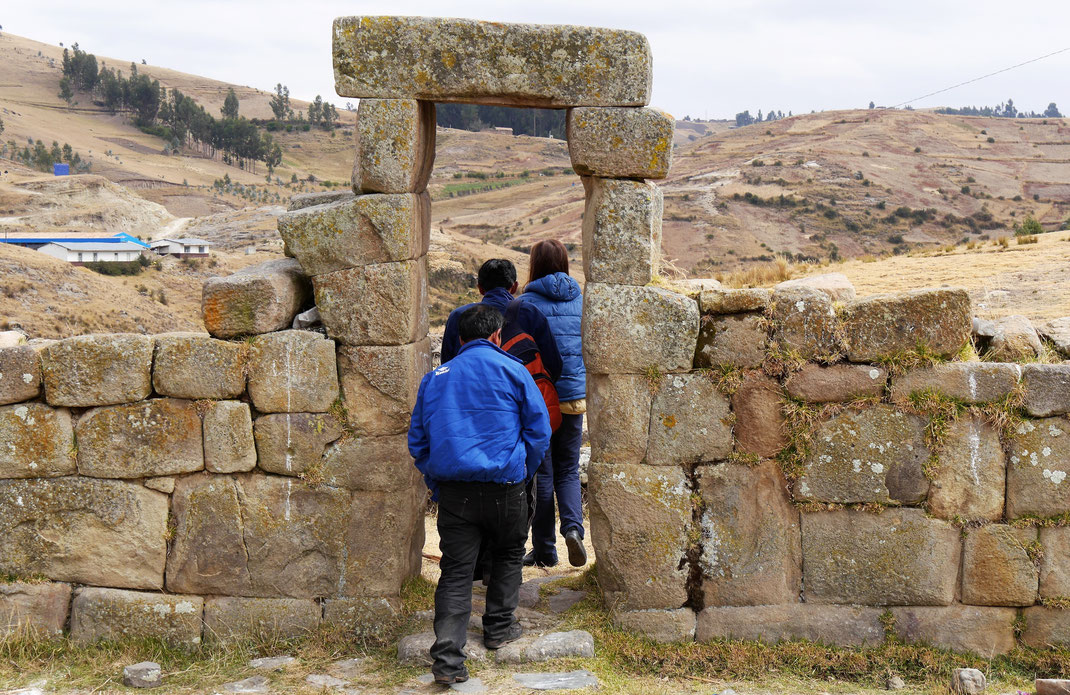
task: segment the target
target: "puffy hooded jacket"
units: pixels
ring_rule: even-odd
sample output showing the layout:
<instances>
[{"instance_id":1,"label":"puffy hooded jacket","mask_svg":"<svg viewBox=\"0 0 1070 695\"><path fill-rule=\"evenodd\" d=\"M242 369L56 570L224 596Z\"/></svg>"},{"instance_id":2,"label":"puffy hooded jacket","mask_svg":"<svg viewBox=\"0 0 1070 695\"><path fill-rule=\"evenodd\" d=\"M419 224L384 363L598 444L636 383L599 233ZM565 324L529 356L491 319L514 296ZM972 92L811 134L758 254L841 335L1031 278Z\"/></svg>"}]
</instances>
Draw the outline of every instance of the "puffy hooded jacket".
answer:
<instances>
[{"instance_id":1,"label":"puffy hooded jacket","mask_svg":"<svg viewBox=\"0 0 1070 695\"><path fill-rule=\"evenodd\" d=\"M581 289L575 279L565 273L558 272L546 276L527 284L524 292L517 299L531 304L538 308L546 318L556 341L563 365L561 375L555 384L561 402L586 398L586 372L582 355L582 340L581 327L583 302Z\"/></svg>"}]
</instances>

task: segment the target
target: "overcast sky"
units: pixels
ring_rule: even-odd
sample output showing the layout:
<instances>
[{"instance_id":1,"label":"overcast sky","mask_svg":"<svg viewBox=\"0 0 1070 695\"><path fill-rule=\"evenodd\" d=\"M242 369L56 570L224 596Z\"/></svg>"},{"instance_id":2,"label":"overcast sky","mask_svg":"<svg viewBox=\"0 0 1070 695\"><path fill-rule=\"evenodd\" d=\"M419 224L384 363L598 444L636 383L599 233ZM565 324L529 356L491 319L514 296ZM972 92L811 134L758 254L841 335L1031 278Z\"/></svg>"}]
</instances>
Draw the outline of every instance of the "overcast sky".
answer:
<instances>
[{"instance_id":1,"label":"overcast sky","mask_svg":"<svg viewBox=\"0 0 1070 695\"><path fill-rule=\"evenodd\" d=\"M318 93L342 107L344 101L334 95L330 51L330 24L335 15L390 14L451 16L503 21L580 24L636 29L646 34L652 43L655 77L652 103L680 117L727 118L744 109L805 111L865 107L870 100L889 106L1070 46L1070 1L920 0L869 2L862 0L551 0L512 2L401 0L374 2L363 0L185 0L178 2L107 0L52 0L37 2L11 0L0 13L3 30L45 42L79 43L90 52L149 63L269 90L282 81L297 98L310 99ZM1042 111L1051 100L1070 113L1070 50L1053 57L916 103L915 107L996 103L1012 97L1020 109Z\"/></svg>"}]
</instances>

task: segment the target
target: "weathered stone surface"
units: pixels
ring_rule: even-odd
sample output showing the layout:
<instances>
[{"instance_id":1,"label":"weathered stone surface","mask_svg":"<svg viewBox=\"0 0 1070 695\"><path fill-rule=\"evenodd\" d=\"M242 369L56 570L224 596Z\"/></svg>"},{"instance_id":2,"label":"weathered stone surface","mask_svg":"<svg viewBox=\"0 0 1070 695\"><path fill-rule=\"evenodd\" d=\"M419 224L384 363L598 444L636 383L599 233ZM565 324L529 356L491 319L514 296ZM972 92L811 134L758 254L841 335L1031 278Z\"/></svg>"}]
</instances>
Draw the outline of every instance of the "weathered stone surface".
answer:
<instances>
[{"instance_id":1,"label":"weathered stone surface","mask_svg":"<svg viewBox=\"0 0 1070 695\"><path fill-rule=\"evenodd\" d=\"M1020 636L1021 643L1026 646L1037 648L1046 648L1052 646L1065 646L1070 644L1070 610L1051 608L1038 605L1024 609L1022 613L1025 625Z\"/></svg>"},{"instance_id":2,"label":"weathered stone surface","mask_svg":"<svg viewBox=\"0 0 1070 695\"><path fill-rule=\"evenodd\" d=\"M964 542L962 580L962 602L966 604L994 606L1027 606L1036 603L1038 589L1038 569L1029 554L1038 537L1036 528L1016 528L1001 524L991 524L978 528L970 529Z\"/></svg>"},{"instance_id":3,"label":"weathered stone surface","mask_svg":"<svg viewBox=\"0 0 1070 695\"><path fill-rule=\"evenodd\" d=\"M14 347L27 344L27 335L20 330L8 330L4 331L0 331L0 348L5 348Z\"/></svg>"},{"instance_id":4,"label":"weathered stone surface","mask_svg":"<svg viewBox=\"0 0 1070 695\"><path fill-rule=\"evenodd\" d=\"M695 367L706 367L729 366L743 369L759 368L765 360L769 341L765 319L758 314L738 313L722 316L704 316L701 321L695 357Z\"/></svg>"},{"instance_id":5,"label":"weathered stone surface","mask_svg":"<svg viewBox=\"0 0 1070 695\"><path fill-rule=\"evenodd\" d=\"M142 481L145 487L167 494L173 492L175 485L175 477L171 476L163 476L161 477L147 478Z\"/></svg>"},{"instance_id":6,"label":"weathered stone surface","mask_svg":"<svg viewBox=\"0 0 1070 695\"><path fill-rule=\"evenodd\" d=\"M1030 516L1048 517L1070 512L1070 481L1065 480L1070 470L1070 421L1062 417L1054 417L1035 420L1026 420L1017 427L1014 437L1008 446L1006 514L1008 519Z\"/></svg>"},{"instance_id":7,"label":"weathered stone surface","mask_svg":"<svg viewBox=\"0 0 1070 695\"><path fill-rule=\"evenodd\" d=\"M421 482L407 491L397 492L360 491L354 493L345 537L347 552L343 581L339 583L337 593L343 596L362 598L398 595L403 582L420 572L424 539L424 514L427 491Z\"/></svg>"},{"instance_id":8,"label":"weathered stone surface","mask_svg":"<svg viewBox=\"0 0 1070 695\"><path fill-rule=\"evenodd\" d=\"M612 616L614 625L623 630L641 634L659 643L689 642L695 639L697 619L695 611L690 608L680 608L678 609L655 609L619 612Z\"/></svg>"},{"instance_id":9,"label":"weathered stone surface","mask_svg":"<svg viewBox=\"0 0 1070 695\"><path fill-rule=\"evenodd\" d=\"M725 459L731 454L733 442L730 420L729 402L708 377L699 373L669 374L663 378L653 399L650 419L649 442L645 463L656 465L677 465L681 463L706 462Z\"/></svg>"},{"instance_id":10,"label":"weathered stone surface","mask_svg":"<svg viewBox=\"0 0 1070 695\"><path fill-rule=\"evenodd\" d=\"M151 372L153 349L153 337L130 334L102 334L78 336L49 344L40 353L46 400L53 406L86 407L132 402L147 398L151 392Z\"/></svg>"},{"instance_id":11,"label":"weathered stone surface","mask_svg":"<svg viewBox=\"0 0 1070 695\"><path fill-rule=\"evenodd\" d=\"M700 310L704 314L728 314L761 311L766 309L771 299L771 291L763 288L731 289L723 288L703 289L699 295Z\"/></svg>"},{"instance_id":12,"label":"weathered stone surface","mask_svg":"<svg viewBox=\"0 0 1070 695\"><path fill-rule=\"evenodd\" d=\"M266 676L258 675L234 682L226 683L222 686L224 692L233 693L265 693L270 691L270 681Z\"/></svg>"},{"instance_id":13,"label":"weathered stone surface","mask_svg":"<svg viewBox=\"0 0 1070 695\"><path fill-rule=\"evenodd\" d=\"M263 657L249 660L248 667L259 670L278 671L294 663L298 660L290 655L279 655L281 656Z\"/></svg>"},{"instance_id":14,"label":"weathered stone surface","mask_svg":"<svg viewBox=\"0 0 1070 695\"><path fill-rule=\"evenodd\" d=\"M281 259L250 266L226 277L211 278L204 283L202 297L202 312L205 328L212 335L219 338L230 338L279 330L289 327L295 315L311 302L311 287L297 260Z\"/></svg>"},{"instance_id":15,"label":"weathered stone surface","mask_svg":"<svg viewBox=\"0 0 1070 695\"><path fill-rule=\"evenodd\" d=\"M843 273L827 273L784 281L775 286L773 290L798 287L807 287L816 289L825 293L834 301L845 302L854 300L856 295L855 288L848 278Z\"/></svg>"},{"instance_id":16,"label":"weathered stone surface","mask_svg":"<svg viewBox=\"0 0 1070 695\"><path fill-rule=\"evenodd\" d=\"M295 195L290 198L286 211L293 211L315 206L333 203L354 198L356 194L351 190L333 190L329 191L319 191Z\"/></svg>"},{"instance_id":17,"label":"weathered stone surface","mask_svg":"<svg viewBox=\"0 0 1070 695\"><path fill-rule=\"evenodd\" d=\"M162 686L162 673L160 665L154 662L147 661L123 667L123 684L128 687L137 688L154 688Z\"/></svg>"},{"instance_id":18,"label":"weathered stone surface","mask_svg":"<svg viewBox=\"0 0 1070 695\"><path fill-rule=\"evenodd\" d=\"M168 511L167 496L133 483L66 477L51 480L0 481L0 571L18 575L41 574L55 580L130 588L161 589L166 549L165 536Z\"/></svg>"},{"instance_id":19,"label":"weathered stone surface","mask_svg":"<svg viewBox=\"0 0 1070 695\"><path fill-rule=\"evenodd\" d=\"M409 99L376 99L366 98L359 101L355 134L357 154L352 179L355 191L367 193L419 193L425 190L432 170L435 152L436 124L434 102Z\"/></svg>"},{"instance_id":20,"label":"weathered stone surface","mask_svg":"<svg viewBox=\"0 0 1070 695\"><path fill-rule=\"evenodd\" d=\"M927 518L921 509L890 509L878 515L866 512L843 510L802 514L802 536L805 600L814 603L834 603L882 606L907 605L948 605L954 601L961 547L958 529L946 522Z\"/></svg>"},{"instance_id":21,"label":"weathered stone surface","mask_svg":"<svg viewBox=\"0 0 1070 695\"><path fill-rule=\"evenodd\" d=\"M283 640L303 636L315 629L320 622L322 608L312 599L216 597L205 601L204 626L205 638L222 641L235 640Z\"/></svg>"},{"instance_id":22,"label":"weathered stone surface","mask_svg":"<svg viewBox=\"0 0 1070 695\"><path fill-rule=\"evenodd\" d=\"M1070 359L1070 317L1064 317L1049 321L1041 326L1039 332L1042 337L1051 344L1055 351L1065 359Z\"/></svg>"},{"instance_id":23,"label":"weathered stone surface","mask_svg":"<svg viewBox=\"0 0 1070 695\"><path fill-rule=\"evenodd\" d=\"M913 351L922 346L929 351L944 357L950 357L956 354L970 338L972 325L970 301L967 292L961 289L924 289L892 294L876 294L856 300L845 307L842 316L846 337L848 358L853 362L869 362L898 353Z\"/></svg>"},{"instance_id":24,"label":"weathered stone surface","mask_svg":"<svg viewBox=\"0 0 1070 695\"><path fill-rule=\"evenodd\" d=\"M653 368L663 373L691 369L698 331L699 317L696 301L674 292L654 287L638 287L589 283L586 287L583 316L584 360L588 373L646 373ZM629 347L625 350L620 349L623 344Z\"/></svg>"},{"instance_id":25,"label":"weathered stone surface","mask_svg":"<svg viewBox=\"0 0 1070 695\"><path fill-rule=\"evenodd\" d=\"M598 462L632 464L641 463L646 456L649 432L651 406L653 397L651 384L645 376L630 374L587 374L588 426L591 445L591 459Z\"/></svg>"},{"instance_id":26,"label":"weathered stone surface","mask_svg":"<svg viewBox=\"0 0 1070 695\"><path fill-rule=\"evenodd\" d=\"M619 611L659 608L679 608L686 600L687 568L680 568L688 543L688 532L692 514L690 494L685 476L680 468L636 465L612 465L592 463L589 469L590 513L592 540L599 563L598 578L609 608Z\"/></svg>"},{"instance_id":27,"label":"weathered stone surface","mask_svg":"<svg viewBox=\"0 0 1070 695\"><path fill-rule=\"evenodd\" d=\"M312 331L289 330L256 337L251 344L249 360L249 394L257 411L266 413L289 412L326 412L339 395L334 341Z\"/></svg>"},{"instance_id":28,"label":"weathered stone surface","mask_svg":"<svg viewBox=\"0 0 1070 695\"><path fill-rule=\"evenodd\" d=\"M992 320L994 335L989 338L985 359L996 361L1021 361L1034 359L1043 352L1043 345L1037 332L1027 317L1020 315L1011 315Z\"/></svg>"},{"instance_id":29,"label":"weathered stone surface","mask_svg":"<svg viewBox=\"0 0 1070 695\"><path fill-rule=\"evenodd\" d=\"M212 473L226 473L250 471L257 465L257 454L253 436L252 421L248 404L237 401L218 401L213 403L205 410L203 422L203 439L205 468Z\"/></svg>"},{"instance_id":30,"label":"weathered stone surface","mask_svg":"<svg viewBox=\"0 0 1070 695\"><path fill-rule=\"evenodd\" d=\"M360 195L355 198L285 213L278 220L279 232L307 275L313 276L364 265L416 259L427 253L430 235L430 199L426 192L422 194L401 193Z\"/></svg>"},{"instance_id":31,"label":"weathered stone surface","mask_svg":"<svg viewBox=\"0 0 1070 695\"><path fill-rule=\"evenodd\" d=\"M323 480L326 485L354 490L375 491L398 491L407 489L420 482L421 478L408 451L407 433L375 437L359 437L347 438L329 447L323 459Z\"/></svg>"},{"instance_id":32,"label":"weathered stone surface","mask_svg":"<svg viewBox=\"0 0 1070 695\"><path fill-rule=\"evenodd\" d=\"M653 183L631 180L595 178L590 185L583 218L584 272L588 282L640 285L648 284L657 272L661 253L663 198L661 190Z\"/></svg>"},{"instance_id":33,"label":"weathered stone surface","mask_svg":"<svg viewBox=\"0 0 1070 695\"><path fill-rule=\"evenodd\" d=\"M343 97L370 98L413 98L437 102L454 102L539 107L614 106L645 106L649 101L652 79L652 61L648 40L638 32L577 26L520 24L420 17L363 17L337 17L333 29L333 52L336 92Z\"/></svg>"},{"instance_id":34,"label":"weathered stone surface","mask_svg":"<svg viewBox=\"0 0 1070 695\"><path fill-rule=\"evenodd\" d=\"M978 695L983 692L986 686L986 679L984 675L980 670L972 668L957 668L952 671L951 686L952 692L961 695Z\"/></svg>"},{"instance_id":35,"label":"weathered stone surface","mask_svg":"<svg viewBox=\"0 0 1070 695\"><path fill-rule=\"evenodd\" d=\"M794 374L786 381L785 387L790 397L810 402L841 402L862 398L882 396L887 382L887 371L880 367L869 365L837 364L826 367L810 363Z\"/></svg>"},{"instance_id":36,"label":"weathered stone surface","mask_svg":"<svg viewBox=\"0 0 1070 695\"><path fill-rule=\"evenodd\" d=\"M332 691L343 691L348 685L347 681L325 674L309 674L305 679L306 684L317 691L321 691L325 690Z\"/></svg>"},{"instance_id":37,"label":"weathered stone surface","mask_svg":"<svg viewBox=\"0 0 1070 695\"><path fill-rule=\"evenodd\" d=\"M54 409L42 403L32 402L23 404L0 407L0 478L19 478L54 477L73 474L76 470L74 454L74 438L69 411L62 408Z\"/></svg>"},{"instance_id":38,"label":"weathered stone surface","mask_svg":"<svg viewBox=\"0 0 1070 695\"><path fill-rule=\"evenodd\" d=\"M1024 408L1032 417L1047 417L1053 415L1070 413L1070 364L1056 364L1050 365L1030 364L1022 366L1022 379L1025 391Z\"/></svg>"},{"instance_id":39,"label":"weathered stone surface","mask_svg":"<svg viewBox=\"0 0 1070 695\"><path fill-rule=\"evenodd\" d=\"M331 337L346 345L404 345L422 340L428 329L428 300L426 258L418 260L367 265L320 275L314 278L315 296L324 323Z\"/></svg>"},{"instance_id":40,"label":"weathered stone surface","mask_svg":"<svg viewBox=\"0 0 1070 695\"><path fill-rule=\"evenodd\" d=\"M719 638L755 640L772 643L788 640L805 639L817 642L842 646L876 645L884 640L884 632L880 620L881 609L849 606L832 606L801 603L789 603L781 605L709 607L699 612L696 633L697 641L709 641Z\"/></svg>"},{"instance_id":41,"label":"weathered stone surface","mask_svg":"<svg viewBox=\"0 0 1070 695\"><path fill-rule=\"evenodd\" d=\"M391 620L401 614L402 606L399 598L384 596L378 597L371 597L351 599L330 599L324 602L323 623L343 626L346 630L355 630L362 634L369 634L387 628Z\"/></svg>"},{"instance_id":42,"label":"weathered stone surface","mask_svg":"<svg viewBox=\"0 0 1070 695\"><path fill-rule=\"evenodd\" d=\"M430 341L426 339L418 343L398 346L366 346L362 347L342 346L338 347L338 370L347 417L355 432L361 435L385 435L406 432L421 379L431 368Z\"/></svg>"},{"instance_id":43,"label":"weathered stone surface","mask_svg":"<svg viewBox=\"0 0 1070 695\"><path fill-rule=\"evenodd\" d=\"M251 474L228 476L190 476L178 480L172 502L172 513L176 520L176 529L167 567L167 588L174 592L246 596L307 598L337 594L343 570L346 544L343 531L349 519L350 495L344 490L312 486L291 479Z\"/></svg>"},{"instance_id":44,"label":"weathered stone surface","mask_svg":"<svg viewBox=\"0 0 1070 695\"><path fill-rule=\"evenodd\" d=\"M100 407L87 412L79 419L75 428L78 469L82 475L100 478L136 478L177 474L197 471L204 468L202 424L192 401L162 398L124 405Z\"/></svg>"},{"instance_id":45,"label":"weathered stone surface","mask_svg":"<svg viewBox=\"0 0 1070 695\"><path fill-rule=\"evenodd\" d=\"M245 389L245 364L247 349L245 343L222 341L199 333L170 333L155 336L155 354L153 368L153 385L157 394L188 399L226 399L240 397Z\"/></svg>"},{"instance_id":46,"label":"weathered stone surface","mask_svg":"<svg viewBox=\"0 0 1070 695\"><path fill-rule=\"evenodd\" d=\"M586 670L577 670L572 672L554 673L518 673L513 675L513 680L522 687L533 690L572 690L599 687L599 680L594 674Z\"/></svg>"},{"instance_id":47,"label":"weathered stone surface","mask_svg":"<svg viewBox=\"0 0 1070 695\"><path fill-rule=\"evenodd\" d=\"M925 421L918 417L901 412L890 406L882 405L861 410L846 410L820 425L814 436L810 454L804 462L804 470L795 487L796 499L843 503L882 502L896 501L906 504L915 503L925 498L930 485L921 469L930 456L925 443Z\"/></svg>"},{"instance_id":48,"label":"weathered stone surface","mask_svg":"<svg viewBox=\"0 0 1070 695\"><path fill-rule=\"evenodd\" d=\"M901 640L911 643L925 643L962 652L973 652L987 658L1006 653L1015 648L1014 623L1017 613L1015 608L969 606L956 604L947 606L917 606L892 608L895 621L895 630Z\"/></svg>"},{"instance_id":49,"label":"weathered stone surface","mask_svg":"<svg viewBox=\"0 0 1070 695\"><path fill-rule=\"evenodd\" d=\"M24 629L50 636L61 635L66 625L71 592L70 584L63 583L34 583L14 582L12 583L0 583L0 638Z\"/></svg>"},{"instance_id":50,"label":"weathered stone surface","mask_svg":"<svg viewBox=\"0 0 1070 695\"><path fill-rule=\"evenodd\" d=\"M1041 545L1041 554L1039 584L1039 594L1041 598L1070 598L1070 527L1039 528L1039 541Z\"/></svg>"},{"instance_id":51,"label":"weathered stone surface","mask_svg":"<svg viewBox=\"0 0 1070 695\"><path fill-rule=\"evenodd\" d=\"M946 519L959 518L970 521L999 521L1003 514L1006 472L1006 461L998 431L980 418L966 415L951 423L942 441L937 463L930 471L929 510L932 515Z\"/></svg>"},{"instance_id":52,"label":"weathered stone surface","mask_svg":"<svg viewBox=\"0 0 1070 695\"><path fill-rule=\"evenodd\" d=\"M129 638L155 638L174 645L200 644L204 600L199 596L159 594L107 588L87 587L77 590L72 604L71 617L71 640L82 643Z\"/></svg>"},{"instance_id":53,"label":"weathered stone surface","mask_svg":"<svg viewBox=\"0 0 1070 695\"><path fill-rule=\"evenodd\" d=\"M829 296L820 290L810 287L790 287L779 289L774 289L768 310L774 324L774 340L783 348L793 352L803 359L821 358L826 359L842 353L841 328Z\"/></svg>"},{"instance_id":54,"label":"weathered stone surface","mask_svg":"<svg viewBox=\"0 0 1070 695\"><path fill-rule=\"evenodd\" d=\"M1022 368L1017 364L972 362L951 362L913 370L893 380L891 394L894 401L906 402L912 394L930 390L952 398L971 403L981 403L999 400L1015 390L1022 375Z\"/></svg>"},{"instance_id":55,"label":"weathered stone surface","mask_svg":"<svg viewBox=\"0 0 1070 695\"><path fill-rule=\"evenodd\" d=\"M41 362L38 350L28 344L10 347L0 348L0 405L33 399L40 395L42 387L42 377Z\"/></svg>"},{"instance_id":56,"label":"weathered stone surface","mask_svg":"<svg viewBox=\"0 0 1070 695\"><path fill-rule=\"evenodd\" d=\"M753 605L787 603L798 599L802 570L802 560L799 516L787 492L787 484L776 463L765 461L755 466L727 464L698 467L699 489L703 506L700 529L702 553L700 557L702 605Z\"/></svg>"},{"instance_id":57,"label":"weathered stone surface","mask_svg":"<svg viewBox=\"0 0 1070 695\"><path fill-rule=\"evenodd\" d=\"M344 429L333 415L326 413L279 413L260 416L255 420L254 431L259 467L268 472L292 476L300 476L313 467L319 466L328 444L340 438Z\"/></svg>"},{"instance_id":58,"label":"weathered stone surface","mask_svg":"<svg viewBox=\"0 0 1070 695\"><path fill-rule=\"evenodd\" d=\"M581 108L569 109L567 116L567 138L572 165L577 174L618 179L664 179L671 168L675 121L670 114L655 108Z\"/></svg>"},{"instance_id":59,"label":"weathered stone surface","mask_svg":"<svg viewBox=\"0 0 1070 695\"><path fill-rule=\"evenodd\" d=\"M1067 695L1070 691L1070 680L1066 679L1044 679L1036 678L1034 684L1037 695Z\"/></svg>"},{"instance_id":60,"label":"weathered stone surface","mask_svg":"<svg viewBox=\"0 0 1070 695\"><path fill-rule=\"evenodd\" d=\"M542 662L560 658L594 658L594 641L591 633L581 630L572 630L565 632L554 632L538 636L529 643L516 642L505 646L496 653L497 661L504 663L513 663Z\"/></svg>"},{"instance_id":61,"label":"weathered stone surface","mask_svg":"<svg viewBox=\"0 0 1070 695\"><path fill-rule=\"evenodd\" d=\"M788 444L785 417L783 411L783 392L778 383L763 375L754 374L747 377L732 396L731 403L735 419L735 433L738 451L762 457L772 457Z\"/></svg>"},{"instance_id":62,"label":"weathered stone surface","mask_svg":"<svg viewBox=\"0 0 1070 695\"><path fill-rule=\"evenodd\" d=\"M432 662L429 653L430 648L436 639L432 631L404 636L398 641L397 656L398 662L430 666ZM479 634L468 632L464 651L468 659L476 661L488 661L488 653L482 643L482 638Z\"/></svg>"}]
</instances>

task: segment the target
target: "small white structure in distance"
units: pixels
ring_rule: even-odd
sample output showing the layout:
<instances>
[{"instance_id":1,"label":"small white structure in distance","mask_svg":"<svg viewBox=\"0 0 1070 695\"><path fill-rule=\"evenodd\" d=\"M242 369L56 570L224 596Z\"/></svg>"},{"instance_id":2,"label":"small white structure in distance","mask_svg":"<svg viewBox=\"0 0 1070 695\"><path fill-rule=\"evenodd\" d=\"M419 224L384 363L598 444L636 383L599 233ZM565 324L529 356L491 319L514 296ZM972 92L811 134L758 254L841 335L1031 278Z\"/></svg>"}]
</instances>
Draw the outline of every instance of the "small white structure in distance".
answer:
<instances>
[{"instance_id":1,"label":"small white structure in distance","mask_svg":"<svg viewBox=\"0 0 1070 695\"><path fill-rule=\"evenodd\" d=\"M160 255L172 255L178 257L199 257L208 256L211 243L203 239L191 238L181 238L175 239L165 238L153 241L150 245L153 251Z\"/></svg>"},{"instance_id":2,"label":"small white structure in distance","mask_svg":"<svg viewBox=\"0 0 1070 695\"><path fill-rule=\"evenodd\" d=\"M124 262L137 261L145 247L131 242L108 243L104 242L77 242L55 241L45 244L36 250L41 252L76 265L91 262Z\"/></svg>"}]
</instances>

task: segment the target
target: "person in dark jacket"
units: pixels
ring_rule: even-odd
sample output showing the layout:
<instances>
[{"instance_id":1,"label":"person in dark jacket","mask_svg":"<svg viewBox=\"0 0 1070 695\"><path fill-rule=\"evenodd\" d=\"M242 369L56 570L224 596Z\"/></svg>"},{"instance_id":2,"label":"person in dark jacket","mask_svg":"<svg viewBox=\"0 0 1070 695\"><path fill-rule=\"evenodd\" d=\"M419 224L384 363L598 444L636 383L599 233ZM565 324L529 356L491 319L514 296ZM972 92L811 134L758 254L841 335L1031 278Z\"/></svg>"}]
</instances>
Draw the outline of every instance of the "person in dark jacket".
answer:
<instances>
[{"instance_id":1,"label":"person in dark jacket","mask_svg":"<svg viewBox=\"0 0 1070 695\"><path fill-rule=\"evenodd\" d=\"M477 287L482 297L481 303L492 306L504 315L518 289L516 267L508 259L490 259L481 265L477 278ZM520 305L516 314L519 330L531 335L539 349L543 364L552 381L556 382L562 371L562 362L557 345L545 316L533 306ZM444 329L440 363L445 364L459 353L461 343L458 333L458 322L461 315L468 309L478 304L467 304L451 311Z\"/></svg>"},{"instance_id":2,"label":"person in dark jacket","mask_svg":"<svg viewBox=\"0 0 1070 695\"><path fill-rule=\"evenodd\" d=\"M441 575L435 595L434 643L430 650L434 680L445 685L468 680L464 649L471 609L471 584L481 544L489 550L491 567L483 619L483 643L492 650L521 637L521 627L514 614L518 602L528 518L526 484L542 461L551 433L548 413L540 391L521 361L498 347L503 318L497 308L479 303L463 312L456 321L461 347L457 356L422 378L407 437L410 452L439 506L437 526L440 537Z\"/></svg>"},{"instance_id":3,"label":"person in dark jacket","mask_svg":"<svg viewBox=\"0 0 1070 695\"><path fill-rule=\"evenodd\" d=\"M581 323L583 299L579 285L568 273L568 258L566 248L558 240L542 240L531 248L529 276L524 292L517 300L538 309L546 317L563 361L562 373L556 384L562 415L562 423L553 434L550 446L536 476L536 502L531 534L533 548L524 558L525 565L554 566L558 562L555 531L555 496L560 517L560 533L565 538L570 564L580 567L587 563L587 555L583 542L584 534L578 466L583 418L586 408L586 373L582 355Z\"/></svg>"}]
</instances>

